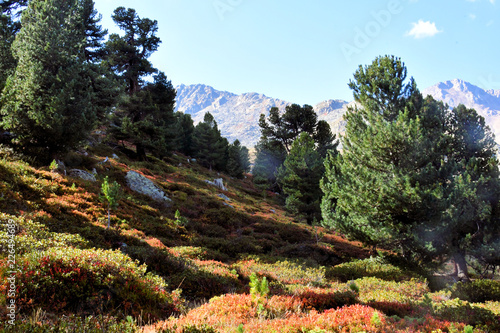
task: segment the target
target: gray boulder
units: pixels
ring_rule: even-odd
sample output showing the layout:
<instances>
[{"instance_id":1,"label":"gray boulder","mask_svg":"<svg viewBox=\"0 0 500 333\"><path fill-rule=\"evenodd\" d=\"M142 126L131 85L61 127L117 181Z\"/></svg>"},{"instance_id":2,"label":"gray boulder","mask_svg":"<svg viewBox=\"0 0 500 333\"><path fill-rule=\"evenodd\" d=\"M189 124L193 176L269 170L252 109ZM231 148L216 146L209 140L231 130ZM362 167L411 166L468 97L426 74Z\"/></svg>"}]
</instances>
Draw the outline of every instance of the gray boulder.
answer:
<instances>
[{"instance_id":1,"label":"gray boulder","mask_svg":"<svg viewBox=\"0 0 500 333\"><path fill-rule=\"evenodd\" d=\"M153 199L153 200L167 204L170 204L172 200L166 196L164 192L153 183L153 182L142 175L134 171L129 171L125 177L128 185L130 189L134 191L145 195Z\"/></svg>"},{"instance_id":2,"label":"gray boulder","mask_svg":"<svg viewBox=\"0 0 500 333\"><path fill-rule=\"evenodd\" d=\"M83 170L77 169L73 169L69 171L69 176L82 179L88 181L96 182L97 181L94 175L93 174Z\"/></svg>"},{"instance_id":3,"label":"gray boulder","mask_svg":"<svg viewBox=\"0 0 500 333\"><path fill-rule=\"evenodd\" d=\"M224 191L227 191L227 189L224 185L223 183L223 179L221 178L217 178L219 179L214 179L214 181L205 180L205 182L211 185L219 188Z\"/></svg>"},{"instance_id":4,"label":"gray boulder","mask_svg":"<svg viewBox=\"0 0 500 333\"><path fill-rule=\"evenodd\" d=\"M225 195L223 194L218 194L218 198L219 197L226 201L231 201L231 199Z\"/></svg>"}]
</instances>

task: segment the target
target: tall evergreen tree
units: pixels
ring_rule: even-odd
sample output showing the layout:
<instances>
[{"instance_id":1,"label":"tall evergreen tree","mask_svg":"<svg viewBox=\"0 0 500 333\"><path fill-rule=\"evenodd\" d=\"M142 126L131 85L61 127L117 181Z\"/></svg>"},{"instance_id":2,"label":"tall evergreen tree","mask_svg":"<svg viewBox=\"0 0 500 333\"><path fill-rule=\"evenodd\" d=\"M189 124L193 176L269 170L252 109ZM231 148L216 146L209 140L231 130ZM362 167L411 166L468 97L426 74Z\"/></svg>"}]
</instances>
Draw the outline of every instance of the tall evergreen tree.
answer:
<instances>
[{"instance_id":1,"label":"tall evergreen tree","mask_svg":"<svg viewBox=\"0 0 500 333\"><path fill-rule=\"evenodd\" d=\"M16 36L13 46L17 63L16 70L7 81L3 96L1 113L3 117L1 125L15 135L16 148L39 157L44 156L48 159L54 154L75 146L88 135L94 124L96 115L95 108L91 103L94 98L85 57L86 37L79 0L31 0L22 17L22 28Z\"/></svg>"},{"instance_id":2,"label":"tall evergreen tree","mask_svg":"<svg viewBox=\"0 0 500 333\"><path fill-rule=\"evenodd\" d=\"M220 131L214 118L208 111L204 117L204 121L199 123L195 128L193 135L194 139L194 145L195 155L201 164L211 169L215 168L216 170L223 171L226 169L227 157L227 153L229 144L226 138L222 138Z\"/></svg>"},{"instance_id":3,"label":"tall evergreen tree","mask_svg":"<svg viewBox=\"0 0 500 333\"><path fill-rule=\"evenodd\" d=\"M27 4L27 0L5 0L0 3L0 96L8 76L13 73L17 64L11 49L16 35L22 27L18 18Z\"/></svg>"},{"instance_id":4,"label":"tall evergreen tree","mask_svg":"<svg viewBox=\"0 0 500 333\"><path fill-rule=\"evenodd\" d=\"M242 179L244 172L248 172L250 162L249 161L248 150L246 147L242 146L239 140L235 140L228 148L228 159L226 167L226 171L230 176Z\"/></svg>"},{"instance_id":5,"label":"tall evergreen tree","mask_svg":"<svg viewBox=\"0 0 500 333\"><path fill-rule=\"evenodd\" d=\"M146 159L146 151L150 151L162 157L173 149L175 128L173 112L176 94L175 90L167 79L165 74L161 72L156 75L154 84L143 81L145 77L158 72L148 59L157 49L161 41L156 35L158 30L157 21L146 18L140 18L134 9L118 7L112 17L117 26L124 31L124 35L111 34L105 47L106 55L104 63L122 79L125 85L125 91L128 96L124 97L119 109L114 116L115 128L114 132L117 138L130 140L136 147L138 159Z\"/></svg>"},{"instance_id":6,"label":"tall evergreen tree","mask_svg":"<svg viewBox=\"0 0 500 333\"><path fill-rule=\"evenodd\" d=\"M385 56L377 58L370 66L359 68L355 75L356 81L349 83L355 92L355 98L363 107L348 110L346 116L347 124L343 155L329 156L325 162L326 172L322 187L325 194L322 204L323 218L330 225L353 238L372 245L385 245L400 249L407 258L426 266L453 256L463 277L467 278L464 255L468 250L469 239L477 237L476 243L487 243L492 234L483 231L498 228L495 215L498 189L487 190L483 196L475 197L484 183L498 184L497 163L488 145L477 145L479 141L487 142L486 135L478 141L477 137L469 142L469 148L476 153L484 156L489 172L478 171L476 158L465 158L454 151L453 146L463 146L467 140L461 140L464 125L450 117L446 106L428 96L424 101L413 80L406 82L406 68L399 58ZM488 132L479 120L471 127L484 133ZM475 233L472 226L480 227ZM470 174L474 170L475 176Z\"/></svg>"},{"instance_id":7,"label":"tall evergreen tree","mask_svg":"<svg viewBox=\"0 0 500 333\"><path fill-rule=\"evenodd\" d=\"M140 159L146 159L146 151L149 151L160 157L166 156L173 148L173 144L175 132L175 123L174 110L176 91L163 72L154 76L154 82L148 84L139 91L132 95L126 95L114 115L114 121L115 125L112 130L116 137L129 140L136 146L137 156Z\"/></svg>"},{"instance_id":8,"label":"tall evergreen tree","mask_svg":"<svg viewBox=\"0 0 500 333\"><path fill-rule=\"evenodd\" d=\"M106 51L104 45L104 40L108 30L102 28L100 24L102 17L95 9L93 0L81 0L80 3L86 39L85 56L88 68L88 73L94 93L92 103L96 108L97 117L99 122L103 123L117 102L119 96L123 90L121 83L115 76L105 61L106 55Z\"/></svg>"},{"instance_id":9,"label":"tall evergreen tree","mask_svg":"<svg viewBox=\"0 0 500 333\"><path fill-rule=\"evenodd\" d=\"M315 221L321 221L321 211L320 206L322 194L320 187L320 180L324 173L323 159L317 151L315 146L315 142L311 136L306 132L302 132L294 142L289 153L282 166L278 169L277 176L278 181L281 185L283 192L286 196L286 207L289 211L302 217L311 225Z\"/></svg>"},{"instance_id":10,"label":"tall evergreen tree","mask_svg":"<svg viewBox=\"0 0 500 333\"><path fill-rule=\"evenodd\" d=\"M262 113L259 120L259 125L261 129L261 134L264 140L279 143L280 143L288 154L294 141L302 131L314 136L317 124L317 116L312 107L313 106L305 105L302 107L296 104L292 104L287 106L285 111L281 116L278 108L274 107L270 109L268 121Z\"/></svg>"},{"instance_id":11,"label":"tall evergreen tree","mask_svg":"<svg viewBox=\"0 0 500 333\"><path fill-rule=\"evenodd\" d=\"M308 133L316 142L317 148L321 156L326 156L326 152L330 149L336 149L336 144L332 141L336 138L332 135L329 124L324 121L318 121L317 116L312 107L308 105L300 106L295 103L286 107L285 112L281 115L278 108L274 107L270 110L268 120L262 113L259 120L259 125L261 129L261 138L256 148L257 152L256 159L253 171L254 179L254 183L260 187L270 189L274 191L280 191L275 175L277 168L281 166L290 150L293 142L302 132Z\"/></svg>"},{"instance_id":12,"label":"tall evergreen tree","mask_svg":"<svg viewBox=\"0 0 500 333\"><path fill-rule=\"evenodd\" d=\"M468 109L463 105L459 105L451 111L448 126L448 132L452 139L447 157L456 163L454 190L452 194L453 202L450 220L443 231L443 236L439 243L444 250L453 256L458 277L467 279L468 273L465 258L466 254L472 254L484 263L496 265L500 264L500 255L497 250L500 245L500 239L495 239L500 233L499 207L500 193L500 182L498 166L498 161L496 157L496 144L490 130L485 124L485 120L473 109Z\"/></svg>"},{"instance_id":13,"label":"tall evergreen tree","mask_svg":"<svg viewBox=\"0 0 500 333\"><path fill-rule=\"evenodd\" d=\"M121 76L126 83L126 90L129 96L139 91L144 84L143 78L157 72L148 59L158 48L161 41L156 35L158 28L157 21L139 17L135 10L130 8L118 7L114 12L112 17L114 22L125 32L124 37L117 34L111 34L106 45L106 51L107 55L106 62L109 67L115 72Z\"/></svg>"},{"instance_id":14,"label":"tall evergreen tree","mask_svg":"<svg viewBox=\"0 0 500 333\"><path fill-rule=\"evenodd\" d=\"M314 140L317 145L316 149L320 156L324 159L330 151L335 155L337 151L338 143L336 140L336 136L331 132L330 124L323 120L318 121L318 122L314 136Z\"/></svg>"},{"instance_id":15,"label":"tall evergreen tree","mask_svg":"<svg viewBox=\"0 0 500 333\"><path fill-rule=\"evenodd\" d=\"M256 157L252 171L253 177L253 183L258 187L265 190L270 190L276 192L280 190L275 174L276 170L282 165L286 157L287 153L282 144L277 141L267 141L263 136L261 138L255 147L256 151Z\"/></svg>"},{"instance_id":16,"label":"tall evergreen tree","mask_svg":"<svg viewBox=\"0 0 500 333\"><path fill-rule=\"evenodd\" d=\"M190 114L185 114L181 112L175 112L175 131L176 135L174 144L176 149L182 153L188 156L194 156L194 144L193 142L194 124Z\"/></svg>"}]
</instances>

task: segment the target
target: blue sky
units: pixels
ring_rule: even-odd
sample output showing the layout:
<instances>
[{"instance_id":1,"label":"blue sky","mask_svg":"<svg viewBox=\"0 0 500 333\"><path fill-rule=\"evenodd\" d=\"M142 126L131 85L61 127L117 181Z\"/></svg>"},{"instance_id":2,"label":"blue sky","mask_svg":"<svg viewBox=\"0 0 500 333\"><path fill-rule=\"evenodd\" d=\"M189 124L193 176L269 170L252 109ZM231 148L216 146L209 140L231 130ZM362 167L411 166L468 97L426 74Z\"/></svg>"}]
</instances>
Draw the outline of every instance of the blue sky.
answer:
<instances>
[{"instance_id":1,"label":"blue sky","mask_svg":"<svg viewBox=\"0 0 500 333\"><path fill-rule=\"evenodd\" d=\"M371 63L376 56L388 54L401 57L408 69L409 76L413 76L421 90L441 81L459 78L486 89L500 89L500 0L386 0L382 1L368 0L347 1L333 0L274 0L95 0L96 8L103 16L102 25L111 32L119 32L111 19L112 11L119 6L136 9L139 16L157 20L159 27L158 35L162 41L159 50L150 58L154 66L165 72L174 85L204 83L217 89L237 93L254 92L300 104L315 104L328 99L352 100L352 94L347 85L357 67Z\"/></svg>"}]
</instances>

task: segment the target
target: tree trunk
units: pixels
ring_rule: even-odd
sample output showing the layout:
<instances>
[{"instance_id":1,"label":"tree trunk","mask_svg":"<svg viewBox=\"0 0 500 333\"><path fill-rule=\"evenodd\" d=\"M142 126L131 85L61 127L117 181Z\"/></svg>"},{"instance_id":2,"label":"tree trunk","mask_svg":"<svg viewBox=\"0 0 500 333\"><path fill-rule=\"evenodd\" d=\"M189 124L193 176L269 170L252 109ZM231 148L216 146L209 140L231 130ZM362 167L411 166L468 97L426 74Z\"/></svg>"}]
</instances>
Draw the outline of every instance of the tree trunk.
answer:
<instances>
[{"instance_id":1,"label":"tree trunk","mask_svg":"<svg viewBox=\"0 0 500 333\"><path fill-rule=\"evenodd\" d=\"M454 275L457 277L458 281L470 281L470 279L468 271L467 264L465 260L465 255L463 252L459 251L453 255L453 257L455 269Z\"/></svg>"}]
</instances>

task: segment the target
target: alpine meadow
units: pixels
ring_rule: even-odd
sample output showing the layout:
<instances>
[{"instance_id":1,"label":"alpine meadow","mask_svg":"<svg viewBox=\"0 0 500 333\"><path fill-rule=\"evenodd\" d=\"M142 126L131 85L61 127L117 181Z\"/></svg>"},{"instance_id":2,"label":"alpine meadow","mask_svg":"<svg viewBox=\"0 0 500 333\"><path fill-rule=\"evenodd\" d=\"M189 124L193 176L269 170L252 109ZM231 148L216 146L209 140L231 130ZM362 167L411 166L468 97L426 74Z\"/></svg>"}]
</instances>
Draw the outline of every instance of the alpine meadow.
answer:
<instances>
[{"instance_id":1,"label":"alpine meadow","mask_svg":"<svg viewBox=\"0 0 500 333\"><path fill-rule=\"evenodd\" d=\"M486 333L500 332L500 174L496 133L500 131L500 90L493 90L493 79L483 88L455 78L421 91L409 67L391 46L357 65L342 84L348 87L354 101L326 100L315 106L271 98L263 94L220 91L206 85L173 85L181 70L213 75L214 80L233 74L242 85L257 82L270 91L267 72L275 69L276 86L289 87L298 100L323 87L316 65L324 58L319 44L327 45L319 30L329 30L336 19L344 23L352 13L321 21L333 4L293 4L279 0L258 13L261 22L276 20L273 30L253 25L251 33L239 31L259 4L241 1L212 1L213 13L199 12L208 4L195 1L189 5L168 0L154 5L137 3L136 9L119 5L107 19L96 8L115 5L98 0L0 0L0 332L289 333L371 332ZM361 14L351 17L357 24L347 64L378 49L379 41L398 28L401 20L422 3L409 1L390 1L383 9L369 10L369 22L359 21ZM449 28L420 20L397 39L414 40L423 50L427 39L449 34ZM348 38L348 30L339 23L330 34ZM296 55L309 59L305 70L301 61L291 66L288 58ZM298 15L305 20L281 27L282 20ZM237 58L225 47L238 38ZM267 38L285 32L287 37L270 43ZM228 71L215 70L224 56ZM189 36L192 20L198 21L196 33ZM468 16L469 24L476 23L476 12ZM163 44L173 56L166 57L160 48ZM151 19L157 13L173 20ZM337 4L339 13L351 4ZM330 64L341 73L342 64ZM491 61L486 54L478 63ZM212 41L201 38L210 32ZM340 81L341 74L328 80ZM487 5L478 1L473 8Z\"/></svg>"}]
</instances>

